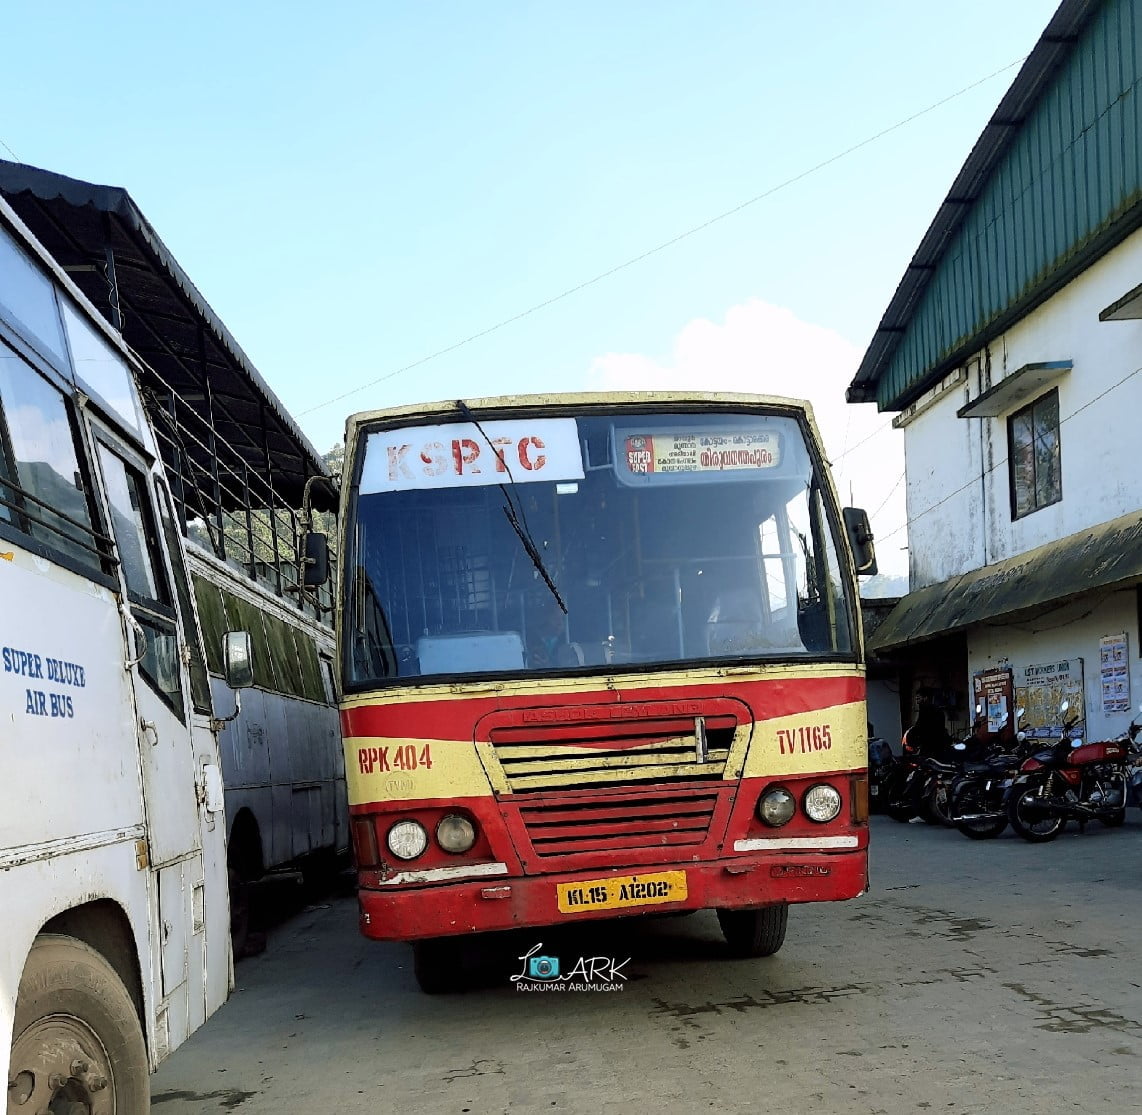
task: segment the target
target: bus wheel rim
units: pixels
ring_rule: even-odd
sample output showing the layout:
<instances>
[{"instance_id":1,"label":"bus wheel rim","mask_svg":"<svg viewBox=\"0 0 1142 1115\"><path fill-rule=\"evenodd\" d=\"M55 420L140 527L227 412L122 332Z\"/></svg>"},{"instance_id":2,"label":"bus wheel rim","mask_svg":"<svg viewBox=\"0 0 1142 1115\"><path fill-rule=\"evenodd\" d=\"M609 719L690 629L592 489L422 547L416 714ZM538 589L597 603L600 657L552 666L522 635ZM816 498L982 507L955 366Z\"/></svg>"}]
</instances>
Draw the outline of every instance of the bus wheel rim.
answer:
<instances>
[{"instance_id":1,"label":"bus wheel rim","mask_svg":"<svg viewBox=\"0 0 1142 1115\"><path fill-rule=\"evenodd\" d=\"M68 1014L55 1014L35 1020L15 1041L12 1046L7 1098L7 1112L11 1115L24 1112L35 1113L50 1109L60 1099L79 1105L86 1115L112 1115L114 1108L113 1072L105 1047L95 1032L84 1020Z\"/></svg>"}]
</instances>

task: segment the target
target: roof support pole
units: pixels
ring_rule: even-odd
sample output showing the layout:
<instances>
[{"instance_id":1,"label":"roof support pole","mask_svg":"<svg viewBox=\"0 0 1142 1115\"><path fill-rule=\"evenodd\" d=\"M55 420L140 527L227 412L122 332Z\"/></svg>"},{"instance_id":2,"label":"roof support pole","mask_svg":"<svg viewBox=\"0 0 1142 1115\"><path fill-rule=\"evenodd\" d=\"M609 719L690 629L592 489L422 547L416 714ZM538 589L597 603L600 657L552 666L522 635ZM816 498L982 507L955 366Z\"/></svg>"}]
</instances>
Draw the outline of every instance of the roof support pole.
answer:
<instances>
[{"instance_id":1,"label":"roof support pole","mask_svg":"<svg viewBox=\"0 0 1142 1115\"><path fill-rule=\"evenodd\" d=\"M210 453L210 462L217 529L217 556L225 561L226 551L221 486L218 465L216 429L215 430L213 392L207 369L205 332L201 323L197 330L200 372L205 395L207 430L207 441Z\"/></svg>"},{"instance_id":2,"label":"roof support pole","mask_svg":"<svg viewBox=\"0 0 1142 1115\"><path fill-rule=\"evenodd\" d=\"M266 417L266 408L264 403L259 403L259 411L266 468L265 476L270 490L270 498L268 508L270 527L275 589L279 596L283 595L283 588L277 517L277 499L274 487L274 480Z\"/></svg>"}]
</instances>

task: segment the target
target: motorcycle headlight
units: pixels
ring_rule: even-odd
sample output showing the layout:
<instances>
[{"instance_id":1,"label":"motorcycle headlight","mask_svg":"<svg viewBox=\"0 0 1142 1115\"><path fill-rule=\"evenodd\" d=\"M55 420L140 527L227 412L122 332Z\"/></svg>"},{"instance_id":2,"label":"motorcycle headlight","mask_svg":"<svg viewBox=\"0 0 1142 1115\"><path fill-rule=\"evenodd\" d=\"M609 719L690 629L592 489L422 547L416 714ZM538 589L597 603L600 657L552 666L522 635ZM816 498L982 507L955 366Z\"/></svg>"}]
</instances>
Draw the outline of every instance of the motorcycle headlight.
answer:
<instances>
[{"instance_id":1,"label":"motorcycle headlight","mask_svg":"<svg viewBox=\"0 0 1142 1115\"><path fill-rule=\"evenodd\" d=\"M393 855L402 860L412 860L424 853L428 846L428 834L421 824L413 820L397 821L389 830L386 839L387 847Z\"/></svg>"},{"instance_id":2,"label":"motorcycle headlight","mask_svg":"<svg viewBox=\"0 0 1142 1115\"><path fill-rule=\"evenodd\" d=\"M448 814L441 819L436 828L435 833L437 843L445 851L452 854L461 854L471 849L476 840L476 829L471 820L461 814Z\"/></svg>"},{"instance_id":3,"label":"motorcycle headlight","mask_svg":"<svg viewBox=\"0 0 1142 1115\"><path fill-rule=\"evenodd\" d=\"M806 792L803 802L803 808L807 816L814 822L823 823L830 821L836 818L840 812L842 803L841 795L833 786L826 784L819 784L812 787Z\"/></svg>"},{"instance_id":4,"label":"motorcycle headlight","mask_svg":"<svg viewBox=\"0 0 1142 1115\"><path fill-rule=\"evenodd\" d=\"M772 827L779 827L785 824L795 815L796 805L793 795L787 790L779 787L766 791L759 799L756 810L759 820Z\"/></svg>"}]
</instances>

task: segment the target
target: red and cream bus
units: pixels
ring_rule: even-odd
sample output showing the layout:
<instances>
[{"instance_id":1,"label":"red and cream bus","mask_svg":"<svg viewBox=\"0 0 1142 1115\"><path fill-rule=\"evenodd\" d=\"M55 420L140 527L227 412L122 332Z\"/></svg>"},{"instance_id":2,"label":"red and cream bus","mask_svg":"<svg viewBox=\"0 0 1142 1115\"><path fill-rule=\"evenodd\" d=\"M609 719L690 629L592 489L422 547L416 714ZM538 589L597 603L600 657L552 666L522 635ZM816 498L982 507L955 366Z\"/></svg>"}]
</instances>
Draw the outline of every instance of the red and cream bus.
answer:
<instances>
[{"instance_id":1,"label":"red and cream bus","mask_svg":"<svg viewBox=\"0 0 1142 1115\"><path fill-rule=\"evenodd\" d=\"M854 898L867 885L866 712L856 574L875 570L865 514L839 507L810 408L802 402L759 396L650 393L548 396L439 403L356 415L348 421L340 521L343 570L338 617L342 722L362 930L369 938L413 941L418 981L425 991L444 990L456 978L447 951L460 934L651 912L712 908L735 955L769 955L784 942L788 904ZM310 582L322 576L321 539L310 541Z\"/></svg>"}]
</instances>

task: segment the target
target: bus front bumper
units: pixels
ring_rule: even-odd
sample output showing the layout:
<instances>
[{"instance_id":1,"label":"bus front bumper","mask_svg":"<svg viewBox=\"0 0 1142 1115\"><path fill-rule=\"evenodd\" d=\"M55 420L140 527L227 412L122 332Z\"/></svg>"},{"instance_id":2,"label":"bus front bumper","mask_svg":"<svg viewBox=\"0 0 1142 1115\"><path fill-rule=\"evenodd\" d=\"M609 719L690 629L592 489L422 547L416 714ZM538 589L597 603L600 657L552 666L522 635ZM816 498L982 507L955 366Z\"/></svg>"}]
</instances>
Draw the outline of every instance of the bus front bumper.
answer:
<instances>
[{"instance_id":1,"label":"bus front bumper","mask_svg":"<svg viewBox=\"0 0 1142 1115\"><path fill-rule=\"evenodd\" d=\"M600 870L523 877L491 876L423 886L363 887L358 892L361 933L378 940L410 940L644 914L715 908L747 908L779 903L800 903L849 899L864 893L868 885L867 846L848 851L797 855L739 856L703 864L664 864L620 872ZM638 899L630 904L604 907L588 904L568 911L568 892L585 897L602 885L611 898L638 894ZM661 901L653 900L655 880L670 877L674 894L679 892L678 875L684 875L685 898Z\"/></svg>"}]
</instances>

